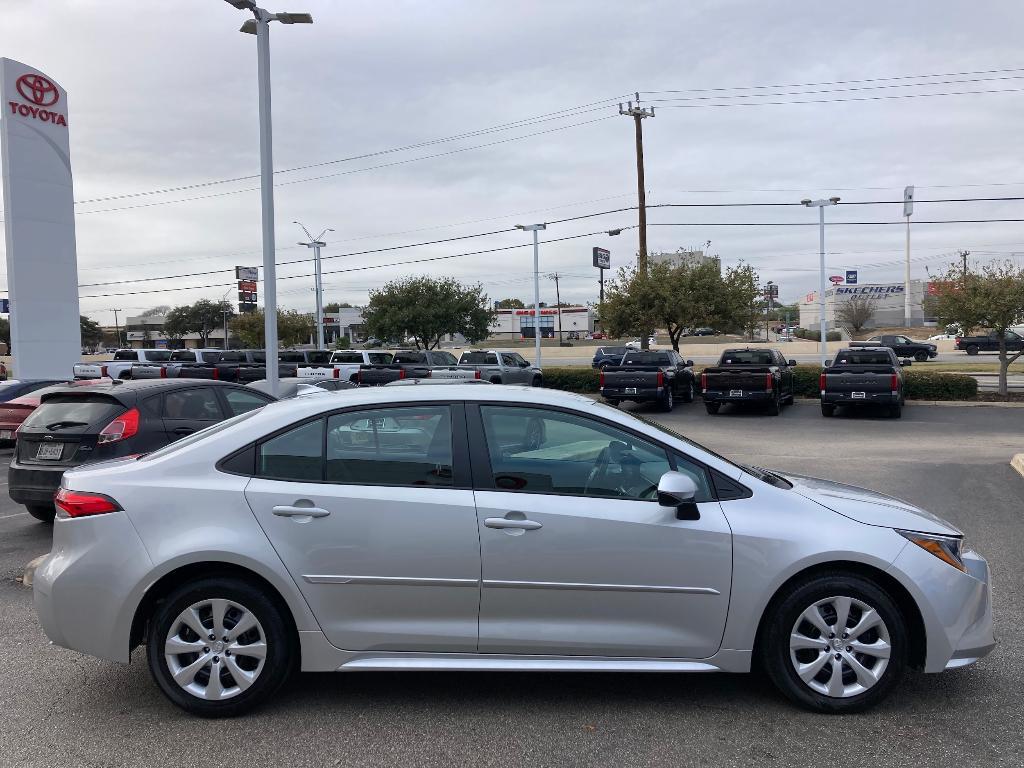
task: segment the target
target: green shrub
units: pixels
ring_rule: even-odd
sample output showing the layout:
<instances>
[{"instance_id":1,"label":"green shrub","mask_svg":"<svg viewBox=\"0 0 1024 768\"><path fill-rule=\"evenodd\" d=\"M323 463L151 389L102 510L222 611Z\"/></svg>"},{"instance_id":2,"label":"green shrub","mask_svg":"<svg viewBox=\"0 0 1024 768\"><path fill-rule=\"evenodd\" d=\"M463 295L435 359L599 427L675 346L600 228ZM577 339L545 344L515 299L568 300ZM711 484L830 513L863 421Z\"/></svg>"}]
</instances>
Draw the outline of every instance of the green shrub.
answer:
<instances>
[{"instance_id":1,"label":"green shrub","mask_svg":"<svg viewBox=\"0 0 1024 768\"><path fill-rule=\"evenodd\" d=\"M596 369L580 367L551 367L545 366L543 370L544 387L580 393L597 393L599 389L599 373Z\"/></svg>"},{"instance_id":2,"label":"green shrub","mask_svg":"<svg viewBox=\"0 0 1024 768\"><path fill-rule=\"evenodd\" d=\"M796 396L803 397L820 398L819 379L821 371L820 366L814 365L798 365L793 371L794 392Z\"/></svg>"},{"instance_id":3,"label":"green shrub","mask_svg":"<svg viewBox=\"0 0 1024 768\"><path fill-rule=\"evenodd\" d=\"M798 338L807 340L820 341L820 331L814 331L801 328L797 328L792 334ZM828 331L826 335L826 341L841 341L841 335L839 331Z\"/></svg>"},{"instance_id":4,"label":"green shrub","mask_svg":"<svg viewBox=\"0 0 1024 768\"><path fill-rule=\"evenodd\" d=\"M340 350L346 350L350 348L350 340L348 336L342 335L336 340L335 345L335 349Z\"/></svg>"},{"instance_id":5,"label":"green shrub","mask_svg":"<svg viewBox=\"0 0 1024 768\"><path fill-rule=\"evenodd\" d=\"M906 391L905 395L907 399L927 400L968 400L975 399L978 389L978 381L969 375L961 374L934 372L913 368L904 370ZM816 365L799 365L794 370L794 388L796 396L820 398L819 377L822 369Z\"/></svg>"}]
</instances>

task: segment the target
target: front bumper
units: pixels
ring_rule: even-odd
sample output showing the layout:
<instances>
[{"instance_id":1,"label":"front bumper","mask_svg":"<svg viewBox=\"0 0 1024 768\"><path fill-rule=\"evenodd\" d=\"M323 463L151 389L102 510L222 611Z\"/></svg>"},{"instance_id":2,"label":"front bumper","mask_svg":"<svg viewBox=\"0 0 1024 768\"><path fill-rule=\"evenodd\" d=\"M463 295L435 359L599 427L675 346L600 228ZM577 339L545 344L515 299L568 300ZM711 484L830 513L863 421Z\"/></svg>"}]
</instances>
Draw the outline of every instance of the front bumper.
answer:
<instances>
[{"instance_id":1,"label":"front bumper","mask_svg":"<svg viewBox=\"0 0 1024 768\"><path fill-rule=\"evenodd\" d=\"M995 648L994 624L992 612L991 578L988 564L983 557L970 550L962 554L967 573L955 569L919 547L908 543L890 569L910 590L921 613L926 632L926 655L924 671L930 673L967 666L990 653Z\"/></svg>"}]
</instances>

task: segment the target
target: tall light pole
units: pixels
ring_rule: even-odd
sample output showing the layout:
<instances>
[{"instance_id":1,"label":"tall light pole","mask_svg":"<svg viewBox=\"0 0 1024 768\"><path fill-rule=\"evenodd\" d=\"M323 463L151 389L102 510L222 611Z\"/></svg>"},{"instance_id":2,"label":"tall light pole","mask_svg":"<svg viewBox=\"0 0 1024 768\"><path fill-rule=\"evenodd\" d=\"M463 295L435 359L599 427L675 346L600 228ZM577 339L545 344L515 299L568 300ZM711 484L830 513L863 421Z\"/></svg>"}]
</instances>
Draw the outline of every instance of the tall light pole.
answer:
<instances>
[{"instance_id":1,"label":"tall light pole","mask_svg":"<svg viewBox=\"0 0 1024 768\"><path fill-rule=\"evenodd\" d=\"M817 207L819 211L819 254L820 258L819 265L820 269L819 282L820 346L820 363L824 369L827 356L827 336L826 299L825 295L826 287L825 242L824 215L825 206L835 206L840 202L840 197L829 197L831 198L814 200L806 199L800 200L803 205L810 208Z\"/></svg>"},{"instance_id":2,"label":"tall light pole","mask_svg":"<svg viewBox=\"0 0 1024 768\"><path fill-rule=\"evenodd\" d=\"M546 230L546 223L527 225L516 225L516 228L525 231L531 231L533 235L534 277L534 324L535 346L535 367L541 367L541 338L540 319L539 262L539 254L538 231Z\"/></svg>"},{"instance_id":3,"label":"tall light pole","mask_svg":"<svg viewBox=\"0 0 1024 768\"><path fill-rule=\"evenodd\" d=\"M904 303L905 327L911 327L912 318L910 276L910 221L913 210L914 186L906 186L904 192L904 204L903 213L906 219L906 241L905 272Z\"/></svg>"},{"instance_id":4,"label":"tall light pole","mask_svg":"<svg viewBox=\"0 0 1024 768\"><path fill-rule=\"evenodd\" d=\"M321 239L325 233L335 231L328 227L314 238L306 227L299 221L292 222L298 224L309 238L309 242L301 242L297 244L313 249L315 265L316 321L317 337L317 349L324 350L323 302L320 248L326 246L325 242Z\"/></svg>"},{"instance_id":5,"label":"tall light pole","mask_svg":"<svg viewBox=\"0 0 1024 768\"><path fill-rule=\"evenodd\" d=\"M277 396L279 389L275 246L274 221L271 99L269 21L277 21L284 24L312 24L312 16L307 13L272 13L256 6L254 0L225 0L239 10L249 10L255 17L243 23L240 31L257 36L261 173L262 222L265 320L266 375L269 382L270 394Z\"/></svg>"}]
</instances>

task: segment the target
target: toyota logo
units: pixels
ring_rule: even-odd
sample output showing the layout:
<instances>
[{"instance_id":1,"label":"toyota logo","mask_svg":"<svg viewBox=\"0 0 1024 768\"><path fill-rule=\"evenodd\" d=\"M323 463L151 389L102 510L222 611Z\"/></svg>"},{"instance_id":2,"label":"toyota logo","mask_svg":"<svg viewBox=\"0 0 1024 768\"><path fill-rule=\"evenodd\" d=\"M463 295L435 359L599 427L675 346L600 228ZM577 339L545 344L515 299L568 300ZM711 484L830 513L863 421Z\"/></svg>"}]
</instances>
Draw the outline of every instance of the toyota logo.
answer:
<instances>
[{"instance_id":1,"label":"toyota logo","mask_svg":"<svg viewBox=\"0 0 1024 768\"><path fill-rule=\"evenodd\" d=\"M16 82L16 88L22 97L42 107L47 107L56 103L59 99L59 92L56 85L46 77L36 74L26 74L19 77Z\"/></svg>"}]
</instances>

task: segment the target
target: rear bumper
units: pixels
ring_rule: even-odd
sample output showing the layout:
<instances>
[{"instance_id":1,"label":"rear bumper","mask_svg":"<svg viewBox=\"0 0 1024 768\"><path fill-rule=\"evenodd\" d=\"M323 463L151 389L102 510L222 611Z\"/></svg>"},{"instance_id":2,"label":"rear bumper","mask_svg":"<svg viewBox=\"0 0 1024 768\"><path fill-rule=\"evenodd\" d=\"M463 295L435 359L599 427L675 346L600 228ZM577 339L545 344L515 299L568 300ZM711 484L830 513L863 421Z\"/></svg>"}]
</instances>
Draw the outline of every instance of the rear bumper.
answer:
<instances>
[{"instance_id":1,"label":"rear bumper","mask_svg":"<svg viewBox=\"0 0 1024 768\"><path fill-rule=\"evenodd\" d=\"M846 406L867 405L898 405L901 401L900 393L884 392L875 393L866 391L863 398L854 398L852 393L831 393L827 392L821 396L821 404L826 404Z\"/></svg>"},{"instance_id":2,"label":"rear bumper","mask_svg":"<svg viewBox=\"0 0 1024 768\"><path fill-rule=\"evenodd\" d=\"M18 463L16 459L12 459L8 473L8 489L11 500L21 504L51 504L58 489L64 472L69 467L38 467L34 465L29 466Z\"/></svg>"},{"instance_id":3,"label":"rear bumper","mask_svg":"<svg viewBox=\"0 0 1024 768\"><path fill-rule=\"evenodd\" d=\"M742 395L736 396L730 394L730 391L720 390L710 390L702 392L703 399L708 402L763 402L775 399L775 391L756 391L742 390Z\"/></svg>"},{"instance_id":4,"label":"rear bumper","mask_svg":"<svg viewBox=\"0 0 1024 768\"><path fill-rule=\"evenodd\" d=\"M605 387L600 390L602 397L609 400L630 401L638 402L643 401L660 400L664 395L664 387L644 388L636 388L635 392L627 393L627 388L617 388Z\"/></svg>"}]
</instances>

